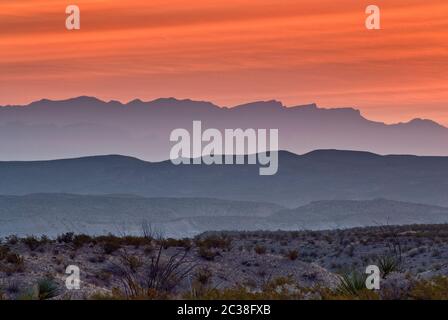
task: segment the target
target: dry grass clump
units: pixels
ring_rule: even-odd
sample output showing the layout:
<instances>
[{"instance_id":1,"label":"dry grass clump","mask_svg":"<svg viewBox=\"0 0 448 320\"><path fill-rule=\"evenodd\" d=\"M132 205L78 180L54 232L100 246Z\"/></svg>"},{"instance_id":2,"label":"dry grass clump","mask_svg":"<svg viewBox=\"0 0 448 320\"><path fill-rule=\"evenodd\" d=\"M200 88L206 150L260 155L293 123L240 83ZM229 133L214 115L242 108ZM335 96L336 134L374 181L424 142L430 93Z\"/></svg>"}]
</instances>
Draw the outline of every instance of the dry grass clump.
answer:
<instances>
[{"instance_id":1,"label":"dry grass clump","mask_svg":"<svg viewBox=\"0 0 448 320\"><path fill-rule=\"evenodd\" d=\"M208 236L195 238L195 244L198 249L198 255L202 258L209 261L213 261L216 257L221 255L220 251L227 251L231 249L231 241L230 237L223 235L210 235Z\"/></svg>"},{"instance_id":2,"label":"dry grass clump","mask_svg":"<svg viewBox=\"0 0 448 320\"><path fill-rule=\"evenodd\" d=\"M214 300L300 300L304 298L306 293L311 291L308 289L299 287L291 278L285 277L279 277L267 283L260 290L254 290L244 286L240 285L231 288L219 289L215 288L203 291L198 294L198 292L191 292L185 295L185 299Z\"/></svg>"},{"instance_id":3,"label":"dry grass clump","mask_svg":"<svg viewBox=\"0 0 448 320\"><path fill-rule=\"evenodd\" d=\"M289 250L286 255L289 260L293 261L297 260L297 259L299 255L298 251L296 250Z\"/></svg>"},{"instance_id":4,"label":"dry grass clump","mask_svg":"<svg viewBox=\"0 0 448 320\"><path fill-rule=\"evenodd\" d=\"M210 236L196 238L195 243L197 247L203 247L208 249L213 248L217 248L225 250L230 250L231 248L231 238L225 235L208 235Z\"/></svg>"},{"instance_id":5,"label":"dry grass clump","mask_svg":"<svg viewBox=\"0 0 448 320\"><path fill-rule=\"evenodd\" d=\"M256 245L254 248L255 253L260 254L260 255L265 254L267 250L265 246L261 245Z\"/></svg>"},{"instance_id":6,"label":"dry grass clump","mask_svg":"<svg viewBox=\"0 0 448 320\"><path fill-rule=\"evenodd\" d=\"M148 259L144 261L129 254L125 250L121 250L119 255L120 261L114 265L120 275L119 279L121 286L114 288L110 294L97 294L92 298L97 299L123 299L136 300L159 299L166 299L173 294L174 290L193 270L196 266L195 262L188 258L188 250L184 249L179 249L172 253L168 253L161 243Z\"/></svg>"},{"instance_id":7,"label":"dry grass clump","mask_svg":"<svg viewBox=\"0 0 448 320\"><path fill-rule=\"evenodd\" d=\"M23 272L24 270L24 258L20 255L14 252L12 252L10 248L6 246L0 246L0 272L4 272L9 275L19 272Z\"/></svg>"},{"instance_id":8,"label":"dry grass clump","mask_svg":"<svg viewBox=\"0 0 448 320\"><path fill-rule=\"evenodd\" d=\"M442 276L438 276L434 278L429 280L422 280L417 282L414 286L409 294L409 298L417 300L448 300L448 277Z\"/></svg>"},{"instance_id":9,"label":"dry grass clump","mask_svg":"<svg viewBox=\"0 0 448 320\"><path fill-rule=\"evenodd\" d=\"M102 246L105 253L110 254L116 251L124 246L133 246L136 248L143 246L151 245L153 243L153 239L145 236L125 236L121 237L110 234L106 235L96 236L96 237L84 234L75 234L70 232L58 236L56 240L57 242L72 245L76 249L82 248L83 246L91 244L96 245L98 244Z\"/></svg>"}]
</instances>

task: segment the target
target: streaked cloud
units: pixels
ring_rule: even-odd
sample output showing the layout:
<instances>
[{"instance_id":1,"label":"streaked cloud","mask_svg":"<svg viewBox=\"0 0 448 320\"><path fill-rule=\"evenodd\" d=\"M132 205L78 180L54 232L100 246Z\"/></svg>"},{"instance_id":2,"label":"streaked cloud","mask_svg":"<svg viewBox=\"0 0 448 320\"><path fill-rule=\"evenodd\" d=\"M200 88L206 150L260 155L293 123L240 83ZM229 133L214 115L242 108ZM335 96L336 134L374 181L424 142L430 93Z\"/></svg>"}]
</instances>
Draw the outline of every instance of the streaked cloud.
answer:
<instances>
[{"instance_id":1,"label":"streaked cloud","mask_svg":"<svg viewBox=\"0 0 448 320\"><path fill-rule=\"evenodd\" d=\"M415 0L375 1L382 11L382 31L367 31L364 27L364 9L371 2L355 0L330 1L294 0L203 0L192 2L181 0L76 1L81 9L81 31L65 31L65 0L3 0L0 5L0 104L25 103L45 97L58 99L81 94L94 95L104 99L130 100L136 97L150 99L162 96L186 97L211 101L224 105L232 105L252 100L276 98L290 105L313 101L326 106L357 106L368 117L389 122L405 120L415 117L430 117L448 125L448 41L448 3L444 0Z\"/></svg>"}]
</instances>

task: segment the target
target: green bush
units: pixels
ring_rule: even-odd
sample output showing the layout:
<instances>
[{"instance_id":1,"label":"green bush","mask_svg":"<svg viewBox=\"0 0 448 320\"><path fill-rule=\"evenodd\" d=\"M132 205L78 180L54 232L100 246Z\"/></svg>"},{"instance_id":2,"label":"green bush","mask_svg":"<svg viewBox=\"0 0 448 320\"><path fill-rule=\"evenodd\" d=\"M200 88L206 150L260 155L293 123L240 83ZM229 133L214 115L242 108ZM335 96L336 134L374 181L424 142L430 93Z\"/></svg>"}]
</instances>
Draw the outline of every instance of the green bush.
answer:
<instances>
[{"instance_id":1,"label":"green bush","mask_svg":"<svg viewBox=\"0 0 448 320\"><path fill-rule=\"evenodd\" d=\"M352 273L344 273L340 276L340 280L339 284L336 289L336 292L342 295L349 296L356 296L362 291L366 289L365 281L367 276L365 274L355 271L350 272Z\"/></svg>"},{"instance_id":2,"label":"green bush","mask_svg":"<svg viewBox=\"0 0 448 320\"><path fill-rule=\"evenodd\" d=\"M384 255L379 257L377 262L378 268L379 268L383 278L386 278L389 274L393 272L397 272L401 271L401 260L396 257L392 255Z\"/></svg>"}]
</instances>

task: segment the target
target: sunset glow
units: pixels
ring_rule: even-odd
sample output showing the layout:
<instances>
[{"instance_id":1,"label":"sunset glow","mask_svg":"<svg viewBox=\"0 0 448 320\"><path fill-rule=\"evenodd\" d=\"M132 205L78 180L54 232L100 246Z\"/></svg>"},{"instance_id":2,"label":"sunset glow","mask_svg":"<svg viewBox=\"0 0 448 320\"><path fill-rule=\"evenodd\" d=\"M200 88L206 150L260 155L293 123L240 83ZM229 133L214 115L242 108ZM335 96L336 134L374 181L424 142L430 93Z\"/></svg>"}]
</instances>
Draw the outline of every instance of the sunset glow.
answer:
<instances>
[{"instance_id":1,"label":"sunset glow","mask_svg":"<svg viewBox=\"0 0 448 320\"><path fill-rule=\"evenodd\" d=\"M127 0L76 0L81 12L81 31L65 30L65 6L74 3L60 0L3 0L0 5L0 105L23 104L44 98L57 99L83 95L126 101L137 98L148 100L160 97L176 97L210 101L223 106L231 106L249 101L277 99L289 106L314 102L325 107L353 106L360 109L365 117L386 122L407 121L415 117L430 118L448 126L448 2L444 0L378 0L373 3L381 8L381 30L367 30L364 25L366 7L372 1L348 0L337 1L287 0L198 0L193 2L182 0Z\"/></svg>"}]
</instances>

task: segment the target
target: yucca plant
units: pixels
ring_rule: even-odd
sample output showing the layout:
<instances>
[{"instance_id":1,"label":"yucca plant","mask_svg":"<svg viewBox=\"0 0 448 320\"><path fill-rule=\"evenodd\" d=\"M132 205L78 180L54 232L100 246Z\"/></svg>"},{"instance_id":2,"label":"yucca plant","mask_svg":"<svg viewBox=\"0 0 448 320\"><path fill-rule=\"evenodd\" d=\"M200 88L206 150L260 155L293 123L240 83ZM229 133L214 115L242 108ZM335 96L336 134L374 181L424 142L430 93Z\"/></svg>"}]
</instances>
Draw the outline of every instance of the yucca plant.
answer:
<instances>
[{"instance_id":1,"label":"yucca plant","mask_svg":"<svg viewBox=\"0 0 448 320\"><path fill-rule=\"evenodd\" d=\"M53 298L59 295L60 291L57 284L51 279L46 278L38 281L37 286L37 298L40 300L45 300Z\"/></svg>"},{"instance_id":2,"label":"yucca plant","mask_svg":"<svg viewBox=\"0 0 448 320\"><path fill-rule=\"evenodd\" d=\"M350 272L343 273L340 277L340 283L336 289L337 293L346 296L356 296L360 292L366 289L365 280L366 282L366 275L356 271L354 271L349 273Z\"/></svg>"},{"instance_id":3,"label":"yucca plant","mask_svg":"<svg viewBox=\"0 0 448 320\"><path fill-rule=\"evenodd\" d=\"M400 259L395 256L388 254L379 257L377 263L381 273L382 277L385 278L390 274L393 272L399 272L401 269L401 263Z\"/></svg>"}]
</instances>

